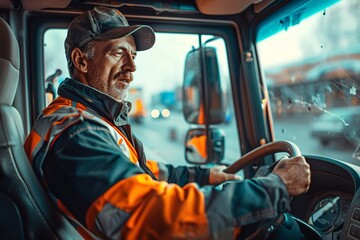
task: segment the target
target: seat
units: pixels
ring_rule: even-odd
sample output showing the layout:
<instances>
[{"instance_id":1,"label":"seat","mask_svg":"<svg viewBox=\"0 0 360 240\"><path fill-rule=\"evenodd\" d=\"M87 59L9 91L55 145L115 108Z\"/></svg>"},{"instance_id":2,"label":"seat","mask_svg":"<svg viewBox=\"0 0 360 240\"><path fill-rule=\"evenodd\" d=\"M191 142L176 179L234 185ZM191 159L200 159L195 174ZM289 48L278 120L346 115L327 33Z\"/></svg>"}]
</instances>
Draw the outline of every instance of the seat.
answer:
<instances>
[{"instance_id":1,"label":"seat","mask_svg":"<svg viewBox=\"0 0 360 240\"><path fill-rule=\"evenodd\" d=\"M34 173L23 148L24 137L25 137L22 120L19 113L12 105L17 88L18 82L20 65L19 46L15 36L8 24L0 17L0 44L1 48L0 53L0 213L0 239L34 239L38 240L45 239L83 239L75 229L68 221L58 210L41 186Z\"/></svg>"}]
</instances>

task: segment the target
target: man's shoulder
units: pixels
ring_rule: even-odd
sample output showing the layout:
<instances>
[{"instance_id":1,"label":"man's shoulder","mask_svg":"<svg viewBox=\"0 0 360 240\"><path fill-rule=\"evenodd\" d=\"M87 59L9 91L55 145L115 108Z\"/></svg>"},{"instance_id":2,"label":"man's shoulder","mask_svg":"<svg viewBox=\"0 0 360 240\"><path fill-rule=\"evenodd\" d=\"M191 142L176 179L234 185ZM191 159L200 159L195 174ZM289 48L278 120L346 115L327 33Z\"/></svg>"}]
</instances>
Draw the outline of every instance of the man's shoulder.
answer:
<instances>
[{"instance_id":1,"label":"man's shoulder","mask_svg":"<svg viewBox=\"0 0 360 240\"><path fill-rule=\"evenodd\" d=\"M71 100L62 97L58 97L46 107L38 118L33 127L38 133L39 129L41 132L45 131L49 131L57 133L57 134L74 125L79 126L83 125L88 127L91 126L101 126L99 118L89 112L84 112L85 109L78 108L76 104Z\"/></svg>"},{"instance_id":2,"label":"man's shoulder","mask_svg":"<svg viewBox=\"0 0 360 240\"><path fill-rule=\"evenodd\" d=\"M63 136L72 137L76 135L87 135L91 134L96 135L114 135L112 127L96 113L82 105L62 97L58 97L47 107L43 111L35 123L33 127L35 131L44 135L51 134L50 138L53 138Z\"/></svg>"},{"instance_id":3,"label":"man's shoulder","mask_svg":"<svg viewBox=\"0 0 360 240\"><path fill-rule=\"evenodd\" d=\"M75 135L82 134L86 134L88 135L89 133L96 134L101 134L105 133L106 135L110 133L108 128L101 124L100 124L97 122L86 120L82 120L84 121L79 121L73 124L67 128L65 132L71 137Z\"/></svg>"},{"instance_id":4,"label":"man's shoulder","mask_svg":"<svg viewBox=\"0 0 360 240\"><path fill-rule=\"evenodd\" d=\"M70 141L76 145L86 146L93 149L94 145L92 144L102 141L106 141L108 145L114 139L109 129L102 125L95 122L84 120L86 121L80 121L73 124L64 129L58 136L55 140L55 145L62 146L66 144Z\"/></svg>"},{"instance_id":5,"label":"man's shoulder","mask_svg":"<svg viewBox=\"0 0 360 240\"><path fill-rule=\"evenodd\" d=\"M47 107L43 109L42 113L45 115L52 115L59 112L64 112L65 108L69 113L70 114L74 112L77 112L77 110L72 101L72 100L65 98L60 96L53 100ZM62 115L64 115L63 113Z\"/></svg>"}]
</instances>

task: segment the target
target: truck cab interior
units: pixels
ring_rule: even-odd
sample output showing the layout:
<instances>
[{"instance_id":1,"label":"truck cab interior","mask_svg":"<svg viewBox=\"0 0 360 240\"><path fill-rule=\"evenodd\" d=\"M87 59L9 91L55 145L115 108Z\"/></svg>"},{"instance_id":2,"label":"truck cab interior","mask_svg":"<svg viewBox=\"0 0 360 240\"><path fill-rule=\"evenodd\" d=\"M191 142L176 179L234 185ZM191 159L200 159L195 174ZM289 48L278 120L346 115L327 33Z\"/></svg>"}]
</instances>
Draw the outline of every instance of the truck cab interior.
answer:
<instances>
[{"instance_id":1,"label":"truck cab interior","mask_svg":"<svg viewBox=\"0 0 360 240\"><path fill-rule=\"evenodd\" d=\"M128 98L133 102L134 119L132 123L134 131L143 142L148 158L177 165L204 165L224 164L229 166L228 171L239 174L243 178L250 178L267 171L283 156L304 155L311 168L311 183L309 191L291 199L291 213L307 239L360 239L360 20L356 17L360 7L358 0L245 0L184 0L135 1L109 0L56 0L42 1L20 0L5 0L0 2L0 210L0 239L70 239L97 238L87 231L81 235L73 226L71 220L62 215L36 177L23 149L24 140L41 111L47 104L46 79L58 69L62 72L53 83L56 88L68 75L64 47L67 26L74 17L96 6L107 6L119 9L131 24L147 24L156 32L156 44L150 51L138 53L135 79ZM193 142L200 137L205 137L204 150L199 150Z\"/></svg>"}]
</instances>

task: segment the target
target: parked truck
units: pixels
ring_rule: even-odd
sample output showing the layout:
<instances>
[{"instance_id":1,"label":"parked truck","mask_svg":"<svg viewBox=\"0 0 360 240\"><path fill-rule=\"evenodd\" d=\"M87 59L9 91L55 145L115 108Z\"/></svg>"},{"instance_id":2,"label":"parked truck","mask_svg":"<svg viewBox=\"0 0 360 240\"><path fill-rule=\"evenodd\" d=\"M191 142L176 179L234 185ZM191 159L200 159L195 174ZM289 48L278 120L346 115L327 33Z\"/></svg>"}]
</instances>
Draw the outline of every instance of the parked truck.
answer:
<instances>
[{"instance_id":1,"label":"parked truck","mask_svg":"<svg viewBox=\"0 0 360 240\"><path fill-rule=\"evenodd\" d=\"M140 87L133 87L129 89L127 101L131 102L132 104L132 108L130 112L129 113L130 120L138 124L142 124L144 119L145 118L147 114L145 104L143 99L143 95L142 88Z\"/></svg>"}]
</instances>

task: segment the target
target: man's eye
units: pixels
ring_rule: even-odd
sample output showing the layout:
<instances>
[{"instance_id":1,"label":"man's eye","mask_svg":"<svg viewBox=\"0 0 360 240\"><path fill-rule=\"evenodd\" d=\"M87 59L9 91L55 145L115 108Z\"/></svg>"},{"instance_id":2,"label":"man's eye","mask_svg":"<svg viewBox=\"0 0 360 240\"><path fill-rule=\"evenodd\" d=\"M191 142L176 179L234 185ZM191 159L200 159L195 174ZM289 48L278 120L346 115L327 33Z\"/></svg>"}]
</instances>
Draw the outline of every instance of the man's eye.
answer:
<instances>
[{"instance_id":1,"label":"man's eye","mask_svg":"<svg viewBox=\"0 0 360 240\"><path fill-rule=\"evenodd\" d=\"M123 51L121 50L119 50L115 52L115 55L118 56L122 56L123 55Z\"/></svg>"}]
</instances>

